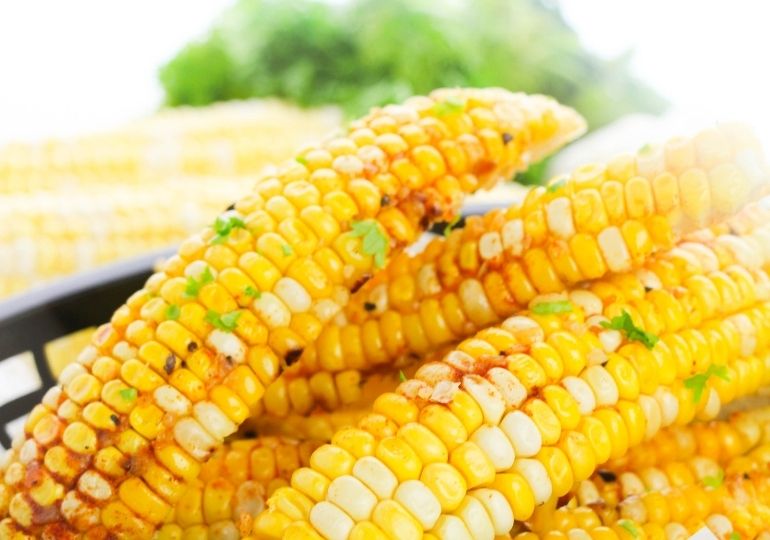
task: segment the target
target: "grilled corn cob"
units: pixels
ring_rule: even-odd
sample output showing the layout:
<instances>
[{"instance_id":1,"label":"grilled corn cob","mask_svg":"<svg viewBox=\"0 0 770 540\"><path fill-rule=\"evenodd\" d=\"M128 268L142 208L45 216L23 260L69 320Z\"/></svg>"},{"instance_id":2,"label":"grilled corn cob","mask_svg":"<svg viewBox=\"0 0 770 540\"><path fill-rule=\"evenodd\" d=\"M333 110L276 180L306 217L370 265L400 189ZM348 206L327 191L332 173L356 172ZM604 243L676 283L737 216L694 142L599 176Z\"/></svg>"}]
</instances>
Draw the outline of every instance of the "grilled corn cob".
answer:
<instances>
[{"instance_id":1,"label":"grilled corn cob","mask_svg":"<svg viewBox=\"0 0 770 540\"><path fill-rule=\"evenodd\" d=\"M174 495L175 499L174 511L156 535L156 540L206 540L210 538L225 540L241 538L250 535L253 520L263 509L266 498L274 493L280 495L288 484L292 473L301 466L308 466L310 454L320 443L273 437L261 437L235 441L216 451L206 464L202 466L199 478L186 485L180 483ZM286 501L292 503L297 499Z\"/></svg>"},{"instance_id":2,"label":"grilled corn cob","mask_svg":"<svg viewBox=\"0 0 770 540\"><path fill-rule=\"evenodd\" d=\"M581 132L584 124L575 113L543 97L530 97L498 90L442 90L399 106L386 107L351 125L349 136L333 139L301 154L298 161L259 183L254 193L235 204L235 209L219 217L213 227L183 243L178 253L95 333L92 346L61 374L60 382L29 415L24 439L17 441L4 463L4 483L0 485L1 510L9 516L0 523L0 532L9 536L18 531L39 535L75 535L87 529L90 535L148 539L171 512L171 502L165 495L165 485L150 485L141 475L156 468L169 483L197 478L200 466L249 413L282 368L296 362L303 348L315 338L322 322L344 305L350 292L387 260L388 252L410 243L432 220L451 217L464 193L506 177Z\"/></svg>"},{"instance_id":3,"label":"grilled corn cob","mask_svg":"<svg viewBox=\"0 0 770 540\"><path fill-rule=\"evenodd\" d=\"M379 311L374 310L383 289L398 284L398 290L415 290L407 284L421 281L431 253L447 252L447 241L439 238L427 247L429 252L410 257L402 254L394 259L387 269L402 269L399 275L388 274L389 280L383 281L381 273L372 280L376 285L368 291L369 283L353 296L344 311L346 324L339 327L335 318L321 332L321 337L306 350L314 348L321 359L322 370L310 376L298 376L294 373L286 373L268 388L266 394L277 399L265 399L266 411L275 416L284 416L292 412L304 414L318 406L329 408L346 401L356 387L350 383L361 377L361 372L403 360L418 353L422 356L447 343L472 335L477 325L466 314L477 314L487 308L485 323L499 322L507 312L489 308L483 295L474 295L462 302L455 293L450 292L413 301L418 307L399 305L399 310ZM604 298L614 295L617 302L624 302L624 309L648 321L654 331L658 330L661 323L655 312L665 313L670 305L670 297L683 282L697 274L724 269L734 263L748 270L759 268L764 260L770 260L770 228L765 222L757 221L750 228L747 223L742 238L727 232L699 234L697 239L681 243L671 250L660 252L650 257L637 272L612 275L604 281L588 286ZM645 299L643 287L659 287L663 283L658 274L665 280L666 292L656 292ZM599 332L600 339L613 341L618 332ZM353 368L331 374L344 360ZM569 293L579 299L586 294L579 290ZM291 387L296 398L288 400L284 399ZM619 303L612 309L612 314L620 313L621 307ZM330 363L322 360L333 354L336 359ZM370 311L372 315L360 318L365 311ZM305 368L301 361L297 367Z\"/></svg>"},{"instance_id":4,"label":"grilled corn cob","mask_svg":"<svg viewBox=\"0 0 770 540\"><path fill-rule=\"evenodd\" d=\"M770 325L768 291L746 282L745 297L728 283L733 280L726 272L712 272L703 277L717 293L709 299L703 294L705 281L685 281L674 302L689 308L668 310L660 326L660 340L650 332L651 321L637 317L611 297L604 313L624 313L628 319L605 354L591 355L591 347L602 350L601 342L582 321L602 312L602 303L575 299L570 313L518 315L463 342L440 362L426 364L396 392L379 396L380 408L359 423L365 447L349 442L322 446L312 455L310 468L300 469L292 478L292 488L316 501L310 512L288 518L269 500L268 510L255 521L259 533L278 538L292 519L308 522L325 538L351 538L373 527L390 536L415 539L427 531L448 538L470 538L469 531L502 534L514 521L529 519L536 505L567 493L574 482L590 477L597 464L621 455L666 424L690 422L697 412L709 418L717 413L720 403L751 391L770 378L770 360L764 335ZM697 393L684 380L710 372L711 366L721 366L729 372L720 385L706 378ZM328 492L329 483L339 481L351 485L345 492ZM465 512L467 504L478 510L479 497L492 505L484 511ZM615 317L592 322L614 324Z\"/></svg>"},{"instance_id":5,"label":"grilled corn cob","mask_svg":"<svg viewBox=\"0 0 770 540\"><path fill-rule=\"evenodd\" d=\"M679 530L693 532L706 525L722 540L728 540L734 532L742 538L754 538L763 531L770 532L770 477L768 473L770 462L770 446L760 445L746 453L727 460L724 467L710 457L698 454L681 461L672 460L660 468L624 471L616 473L610 470L600 471L593 479L583 482L578 491L580 503L594 508L604 524L611 524L622 519L632 519L641 524L649 523L663 526L670 522L680 523ZM550 529L565 530L574 522L574 511L562 508L538 524L544 530Z\"/></svg>"},{"instance_id":6,"label":"grilled corn cob","mask_svg":"<svg viewBox=\"0 0 770 540\"><path fill-rule=\"evenodd\" d=\"M348 315L351 325L326 325L313 346L304 350L302 367L332 371L376 365L397 354L423 354L433 346L463 337L527 306L536 294L561 292L579 282L640 267L654 250L671 247L687 232L721 220L740 209L768 185L770 174L752 136L737 130L707 130L690 139L675 139L657 150L616 159L606 166L592 165L577 169L572 175L549 186L533 188L522 204L489 213L486 217L469 219L464 229L453 231L446 240L437 239L420 255L410 260L404 255L388 267L388 271L364 287L369 291ZM705 149L716 139L726 148L718 157ZM734 189L729 200L722 194Z\"/></svg>"}]
</instances>

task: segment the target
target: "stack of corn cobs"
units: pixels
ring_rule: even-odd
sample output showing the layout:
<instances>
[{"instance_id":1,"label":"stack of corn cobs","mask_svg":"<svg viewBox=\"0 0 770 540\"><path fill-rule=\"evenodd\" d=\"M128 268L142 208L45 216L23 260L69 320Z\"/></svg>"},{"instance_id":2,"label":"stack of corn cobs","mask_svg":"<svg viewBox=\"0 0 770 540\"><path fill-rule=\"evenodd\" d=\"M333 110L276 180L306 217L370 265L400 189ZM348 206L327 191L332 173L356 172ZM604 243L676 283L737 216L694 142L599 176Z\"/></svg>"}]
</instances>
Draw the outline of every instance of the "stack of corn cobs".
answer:
<instances>
[{"instance_id":1,"label":"stack of corn cobs","mask_svg":"<svg viewBox=\"0 0 770 540\"><path fill-rule=\"evenodd\" d=\"M456 215L464 194L506 179L582 133L585 123L575 112L547 98L492 90L452 89L380 109L351 124L347 134L305 149L199 234L192 237L95 333L91 344L30 413L24 433L2 463L0 538L189 539L274 538L335 540L441 538L601 539L685 538L705 527L722 540L770 537L770 410L754 407L717 420L722 406L758 392L770 379L770 212L755 204L770 185L770 172L752 135L740 126L724 125L577 171L530 191L521 204L457 223ZM449 221L448 231L415 256L403 250L436 221Z\"/></svg>"}]
</instances>

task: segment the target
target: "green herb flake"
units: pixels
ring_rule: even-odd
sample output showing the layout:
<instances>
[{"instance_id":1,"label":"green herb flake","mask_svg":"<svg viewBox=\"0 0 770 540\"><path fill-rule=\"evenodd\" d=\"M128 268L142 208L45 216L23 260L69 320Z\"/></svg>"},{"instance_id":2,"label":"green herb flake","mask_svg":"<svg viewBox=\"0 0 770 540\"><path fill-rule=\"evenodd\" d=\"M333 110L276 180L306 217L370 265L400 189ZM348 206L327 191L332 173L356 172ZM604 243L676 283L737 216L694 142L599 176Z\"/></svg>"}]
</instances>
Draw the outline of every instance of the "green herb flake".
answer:
<instances>
[{"instance_id":1,"label":"green herb flake","mask_svg":"<svg viewBox=\"0 0 770 540\"><path fill-rule=\"evenodd\" d=\"M244 293L248 296L255 299L259 299L261 296L261 292L257 289L251 286L247 286L244 290Z\"/></svg>"},{"instance_id":2,"label":"green herb flake","mask_svg":"<svg viewBox=\"0 0 770 540\"><path fill-rule=\"evenodd\" d=\"M617 523L630 534L634 538L639 538L639 532L636 526L633 522L624 519Z\"/></svg>"},{"instance_id":3,"label":"green herb flake","mask_svg":"<svg viewBox=\"0 0 770 540\"><path fill-rule=\"evenodd\" d=\"M215 221L213 228L216 234L211 240L211 244L221 244L226 240L232 230L236 228L245 228L245 223L239 216L231 215L226 217L218 216Z\"/></svg>"},{"instance_id":4,"label":"green herb flake","mask_svg":"<svg viewBox=\"0 0 770 540\"><path fill-rule=\"evenodd\" d=\"M132 402L137 399L137 390L134 388L124 388L119 391L120 398L127 402Z\"/></svg>"},{"instance_id":5,"label":"green herb flake","mask_svg":"<svg viewBox=\"0 0 770 540\"><path fill-rule=\"evenodd\" d=\"M402 382L406 382L407 380L407 378L403 370L399 370L398 377L399 375L399 381Z\"/></svg>"},{"instance_id":6,"label":"green herb flake","mask_svg":"<svg viewBox=\"0 0 770 540\"><path fill-rule=\"evenodd\" d=\"M653 146L649 143L647 143L640 147L638 151L638 154L645 154L649 153L653 150Z\"/></svg>"},{"instance_id":7,"label":"green herb flake","mask_svg":"<svg viewBox=\"0 0 770 540\"><path fill-rule=\"evenodd\" d=\"M702 481L704 486L716 489L722 486L724 482L724 471L720 468L716 475L704 477Z\"/></svg>"},{"instance_id":8,"label":"green herb flake","mask_svg":"<svg viewBox=\"0 0 770 540\"><path fill-rule=\"evenodd\" d=\"M282 244L281 249L284 256L287 257L291 256L294 252L293 248L288 244Z\"/></svg>"},{"instance_id":9,"label":"green herb flake","mask_svg":"<svg viewBox=\"0 0 770 540\"><path fill-rule=\"evenodd\" d=\"M531 309L532 313L539 315L552 315L573 312L573 307L570 301L564 300L559 301L543 302L533 305Z\"/></svg>"},{"instance_id":10,"label":"green herb flake","mask_svg":"<svg viewBox=\"0 0 770 540\"><path fill-rule=\"evenodd\" d=\"M172 304L167 307L165 311L165 315L168 320L178 320L181 311L179 305Z\"/></svg>"},{"instance_id":11,"label":"green herb flake","mask_svg":"<svg viewBox=\"0 0 770 540\"><path fill-rule=\"evenodd\" d=\"M443 233L444 237L448 238L451 233L461 220L463 218L459 215L457 215L449 222L447 224L444 229Z\"/></svg>"},{"instance_id":12,"label":"green herb flake","mask_svg":"<svg viewBox=\"0 0 770 540\"><path fill-rule=\"evenodd\" d=\"M305 157L301 156L299 156L295 158L296 161L301 164L306 166L307 165L307 161Z\"/></svg>"},{"instance_id":13,"label":"green herb flake","mask_svg":"<svg viewBox=\"0 0 770 540\"><path fill-rule=\"evenodd\" d=\"M205 321L212 325L216 328L225 332L232 332L236 329L238 320L241 314L241 311L232 311L221 315L213 310L209 310L205 317Z\"/></svg>"},{"instance_id":14,"label":"green herb flake","mask_svg":"<svg viewBox=\"0 0 770 540\"><path fill-rule=\"evenodd\" d=\"M696 404L700 401L706 386L707 381L713 376L718 377L726 381L730 380L726 366L722 365L711 365L705 372L694 375L684 380L684 386L693 391L693 400Z\"/></svg>"},{"instance_id":15,"label":"green herb flake","mask_svg":"<svg viewBox=\"0 0 770 540\"><path fill-rule=\"evenodd\" d=\"M375 220L365 220L363 221L355 221L351 223L352 235L355 237L362 237L363 241L362 245L362 249L365 254L373 256L376 268L382 268L385 264L385 256L388 246L388 240Z\"/></svg>"},{"instance_id":16,"label":"green herb flake","mask_svg":"<svg viewBox=\"0 0 770 540\"><path fill-rule=\"evenodd\" d=\"M567 178L563 177L558 180L552 182L547 186L546 191L549 193L554 193L558 191L563 188L566 184Z\"/></svg>"},{"instance_id":17,"label":"green herb flake","mask_svg":"<svg viewBox=\"0 0 770 540\"><path fill-rule=\"evenodd\" d=\"M741 540L741 537L739 533L735 531L734 531L729 535L728 540Z\"/></svg>"},{"instance_id":18,"label":"green herb flake","mask_svg":"<svg viewBox=\"0 0 770 540\"><path fill-rule=\"evenodd\" d=\"M201 288L205 285L214 282L214 277L209 267L207 265L198 280L190 275L187 279L185 290L182 297L189 299L197 297Z\"/></svg>"},{"instance_id":19,"label":"green herb flake","mask_svg":"<svg viewBox=\"0 0 770 540\"><path fill-rule=\"evenodd\" d=\"M462 113L465 109L466 103L465 99L455 96L448 96L445 100L438 102L434 105L434 113L438 116L443 116Z\"/></svg>"},{"instance_id":20,"label":"green herb flake","mask_svg":"<svg viewBox=\"0 0 770 540\"><path fill-rule=\"evenodd\" d=\"M625 337L629 340L641 342L646 348L652 350L659 339L657 336L643 330L635 325L629 313L624 310L622 314L613 318L608 322L604 321L600 324L604 328L618 330L625 334Z\"/></svg>"}]
</instances>

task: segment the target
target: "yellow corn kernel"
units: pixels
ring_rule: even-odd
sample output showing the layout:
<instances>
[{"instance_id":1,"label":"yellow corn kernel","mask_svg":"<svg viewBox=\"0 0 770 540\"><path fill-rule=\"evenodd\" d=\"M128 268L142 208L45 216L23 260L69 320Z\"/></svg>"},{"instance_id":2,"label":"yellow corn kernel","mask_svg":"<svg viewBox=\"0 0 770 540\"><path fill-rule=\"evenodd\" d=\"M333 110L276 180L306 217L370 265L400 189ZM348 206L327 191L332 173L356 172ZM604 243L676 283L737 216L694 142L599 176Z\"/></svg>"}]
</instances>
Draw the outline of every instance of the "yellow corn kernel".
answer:
<instances>
[{"instance_id":1,"label":"yellow corn kernel","mask_svg":"<svg viewBox=\"0 0 770 540\"><path fill-rule=\"evenodd\" d=\"M449 464L445 463L431 463L424 467L419 479L432 491L439 501L443 512L450 512L455 510L461 503L467 492L467 484L465 479L456 468Z\"/></svg>"},{"instance_id":2,"label":"yellow corn kernel","mask_svg":"<svg viewBox=\"0 0 770 540\"><path fill-rule=\"evenodd\" d=\"M422 464L416 452L405 442L395 437L388 437L380 441L375 452L375 456L383 462L396 476L400 482L419 478Z\"/></svg>"},{"instance_id":3,"label":"yellow corn kernel","mask_svg":"<svg viewBox=\"0 0 770 540\"><path fill-rule=\"evenodd\" d=\"M450 451L467 440L468 433L465 427L458 417L445 407L437 404L432 404L425 407L420 411L419 422L436 435L446 446Z\"/></svg>"},{"instance_id":4,"label":"yellow corn kernel","mask_svg":"<svg viewBox=\"0 0 770 540\"><path fill-rule=\"evenodd\" d=\"M526 402L522 409L534 422L541 434L543 445L551 445L556 444L561 434L561 424L558 418L548 404L539 399L531 399Z\"/></svg>"},{"instance_id":5,"label":"yellow corn kernel","mask_svg":"<svg viewBox=\"0 0 770 540\"><path fill-rule=\"evenodd\" d=\"M490 460L478 445L470 441L464 443L452 451L450 456L449 463L455 467L465 478L469 489L492 482L495 476L495 468Z\"/></svg>"},{"instance_id":6,"label":"yellow corn kernel","mask_svg":"<svg viewBox=\"0 0 770 540\"><path fill-rule=\"evenodd\" d=\"M363 430L350 427L344 427L336 432L332 438L332 444L347 451L352 455L357 458L374 454L376 446L376 441L373 435Z\"/></svg>"},{"instance_id":7,"label":"yellow corn kernel","mask_svg":"<svg viewBox=\"0 0 770 540\"><path fill-rule=\"evenodd\" d=\"M452 400L448 405L449 410L464 426L467 433L473 432L483 423L484 419L483 413L480 407L474 398L464 390L462 390L454 393ZM466 344L465 351L468 351L467 345L470 340L466 340L463 344Z\"/></svg>"},{"instance_id":8,"label":"yellow corn kernel","mask_svg":"<svg viewBox=\"0 0 770 540\"><path fill-rule=\"evenodd\" d=\"M171 509L171 507L150 490L144 482L137 478L128 478L119 486L119 495L122 502L129 508L142 518L154 524L161 523Z\"/></svg>"},{"instance_id":9,"label":"yellow corn kernel","mask_svg":"<svg viewBox=\"0 0 770 540\"><path fill-rule=\"evenodd\" d=\"M397 436L411 446L423 464L447 462L449 457L448 450L442 441L432 432L427 428L421 424L416 422L411 422L402 426L399 430Z\"/></svg>"},{"instance_id":10,"label":"yellow corn kernel","mask_svg":"<svg viewBox=\"0 0 770 540\"><path fill-rule=\"evenodd\" d=\"M374 402L372 407L373 411L384 415L392 420L400 426L416 421L419 411L416 405L399 394L388 392L379 396Z\"/></svg>"},{"instance_id":11,"label":"yellow corn kernel","mask_svg":"<svg viewBox=\"0 0 770 540\"><path fill-rule=\"evenodd\" d=\"M612 448L611 459L617 459L623 456L626 452L629 446L629 436L627 427L622 417L618 412L611 409L599 409L593 413L593 416L602 422L606 428L612 442Z\"/></svg>"},{"instance_id":12,"label":"yellow corn kernel","mask_svg":"<svg viewBox=\"0 0 770 540\"><path fill-rule=\"evenodd\" d=\"M524 478L519 473L503 473L496 476L490 487L495 490L499 491L505 498L510 506L515 520L526 520L531 516L534 510L535 506L534 496L532 490Z\"/></svg>"}]
</instances>

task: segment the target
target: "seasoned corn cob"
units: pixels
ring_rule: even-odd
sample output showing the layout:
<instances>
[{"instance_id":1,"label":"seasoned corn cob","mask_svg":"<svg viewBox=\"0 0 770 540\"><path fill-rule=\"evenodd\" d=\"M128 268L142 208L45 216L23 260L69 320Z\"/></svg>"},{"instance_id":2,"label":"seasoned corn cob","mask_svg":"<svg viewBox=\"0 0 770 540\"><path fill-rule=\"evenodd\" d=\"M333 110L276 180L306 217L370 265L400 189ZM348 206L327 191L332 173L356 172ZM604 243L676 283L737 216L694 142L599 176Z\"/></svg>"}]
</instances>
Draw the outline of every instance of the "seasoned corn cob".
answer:
<instances>
[{"instance_id":1,"label":"seasoned corn cob","mask_svg":"<svg viewBox=\"0 0 770 540\"><path fill-rule=\"evenodd\" d=\"M376 305L382 289L387 285L398 284L400 290L415 290L403 283L419 281L431 254L424 253L411 257L401 254L393 260L388 269L401 268L403 273L383 283L380 274L370 281L377 282L374 291L366 289L369 283L351 298L343 313L347 322L342 326L331 320L321 332L321 337L305 350L316 349L324 369L310 376L299 376L294 373L286 373L266 389L265 410L275 416L285 416L291 412L305 414L319 405L328 409L345 400L343 394L351 395L356 387L351 382L359 380L361 371L391 364L405 353L424 355L442 345L472 335L477 325L483 327L481 322L474 323L466 314L478 313L486 301L483 295L475 295L463 303L451 292L442 295L440 300L430 296L414 302L418 305L413 314L408 314L411 307L398 306L407 312L369 310L373 314L359 324L361 314ZM741 238L728 232L699 234L699 238L680 244L673 249L652 255L637 272L613 275L588 287L604 298L615 296L617 301L626 303L613 306L612 315L624 309L646 321L655 333L662 323L656 312L665 313L670 307L670 297L683 282L705 272L727 269L735 263L747 270L757 269L770 258L770 226L765 222L755 222L755 228L746 227ZM447 240L437 239L427 247L430 253L446 252ZM664 279L667 290L644 297L644 286L661 286ZM504 310L491 311L486 323L498 322L506 315ZM618 332L607 331L598 333L600 340L613 341ZM343 358L352 368L330 374ZM322 361L331 354L336 357L332 363ZM570 294L579 298L584 292L577 290ZM285 400L291 389L294 399ZM364 352L378 355L368 357Z\"/></svg>"},{"instance_id":2,"label":"seasoned corn cob","mask_svg":"<svg viewBox=\"0 0 770 540\"><path fill-rule=\"evenodd\" d=\"M765 333L770 329L768 291L756 283L765 283L768 277L759 269L760 281L740 272L743 288L727 272L710 272L700 280L685 280L659 325L660 339L651 333L652 323L611 295L606 310L598 296L586 291L584 299L573 298L569 313L518 315L463 342L440 362L426 364L396 392L380 395L378 409L360 422L356 435L318 449L311 458L311 467L298 470L292 478L292 488L316 502L310 511L286 515L271 498L267 510L256 521L257 532L269 537L290 536L293 528L311 526L326 539L367 537L373 530L395 538L419 538L425 531L446 538L470 538L470 530L484 538L509 530L514 520L527 520L536 505L567 493L574 482L590 477L598 464L620 455L667 424L690 422L696 414L713 418L720 405L770 380L770 358ZM625 320L607 352L590 328L603 322L613 327L617 319ZM727 371L727 381L714 382L708 376L713 365ZM700 391L686 383L693 375L704 379ZM347 490L329 492L331 482L345 483ZM583 323L601 312L618 315ZM663 291L658 282L646 294ZM716 295L704 295L705 287Z\"/></svg>"},{"instance_id":3,"label":"seasoned corn cob","mask_svg":"<svg viewBox=\"0 0 770 540\"><path fill-rule=\"evenodd\" d=\"M710 457L698 454L684 460L672 460L659 468L619 472L604 470L591 479L583 482L578 490L578 500L581 505L594 508L604 524L610 524L622 519L632 519L641 524L651 523L663 526L670 521L679 523L686 531L693 532L703 526L709 526L719 539L728 540L734 531L742 538L754 538L763 531L770 531L770 445L761 445L731 459L722 466ZM568 530L573 522L573 511L565 508L544 516L536 525L539 530Z\"/></svg>"},{"instance_id":4,"label":"seasoned corn cob","mask_svg":"<svg viewBox=\"0 0 770 540\"><path fill-rule=\"evenodd\" d=\"M554 184L555 188L534 187L522 204L467 220L465 229L452 231L447 240L437 238L417 257L395 260L382 275L364 286L368 292L347 316L348 325L326 325L313 346L304 350L301 368L332 371L376 365L397 354L423 354L433 347L497 322L523 308L538 294L560 292L582 281L601 278L609 272L626 272L643 264L652 251L670 247L686 233L721 220L740 209L769 185L770 174L750 134L737 130L707 130L690 139L672 140L660 150L620 158L603 167L596 165L580 168L565 180ZM722 141L726 150L717 156L705 150L715 141ZM726 200L725 191L734 195Z\"/></svg>"},{"instance_id":5,"label":"seasoned corn cob","mask_svg":"<svg viewBox=\"0 0 770 540\"><path fill-rule=\"evenodd\" d=\"M296 361L324 322L345 304L350 293L386 262L388 253L408 244L435 219L451 218L464 193L498 181L578 134L585 126L577 114L544 97L511 94L502 90L439 90L429 97L412 99L403 106L390 106L352 124L348 137L336 138L305 152L293 163L258 184L255 193L236 203L235 209L220 216L213 227L185 241L175 255L95 333L92 346L61 374L60 382L29 415L23 440L18 440L4 462L4 483L0 485L0 511L9 516L0 523L0 535L29 534L69 538L88 529L89 535L148 539L171 512L167 486L197 478L200 466L249 413L281 370ZM149 471L157 471L157 485L145 478Z\"/></svg>"},{"instance_id":6,"label":"seasoned corn cob","mask_svg":"<svg viewBox=\"0 0 770 540\"><path fill-rule=\"evenodd\" d=\"M298 468L309 464L309 456L321 443L273 437L262 437L235 441L217 450L202 468L198 478L187 485L179 484L173 512L155 536L155 540L205 540L212 538L225 540L241 538L250 534L253 520L263 509L266 498L275 493L280 495L288 485L292 473Z\"/></svg>"}]
</instances>

